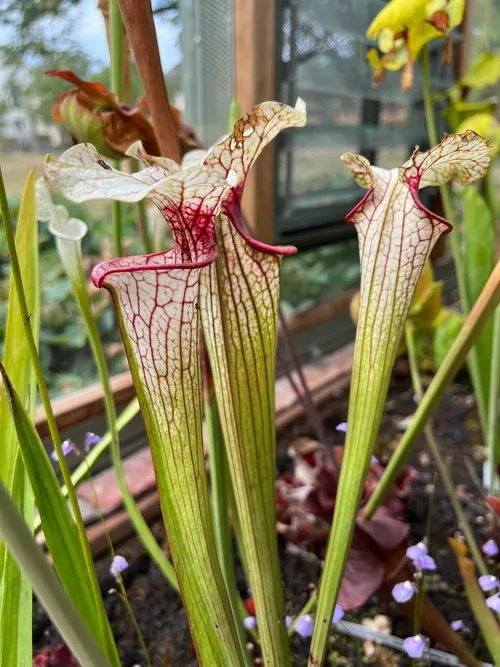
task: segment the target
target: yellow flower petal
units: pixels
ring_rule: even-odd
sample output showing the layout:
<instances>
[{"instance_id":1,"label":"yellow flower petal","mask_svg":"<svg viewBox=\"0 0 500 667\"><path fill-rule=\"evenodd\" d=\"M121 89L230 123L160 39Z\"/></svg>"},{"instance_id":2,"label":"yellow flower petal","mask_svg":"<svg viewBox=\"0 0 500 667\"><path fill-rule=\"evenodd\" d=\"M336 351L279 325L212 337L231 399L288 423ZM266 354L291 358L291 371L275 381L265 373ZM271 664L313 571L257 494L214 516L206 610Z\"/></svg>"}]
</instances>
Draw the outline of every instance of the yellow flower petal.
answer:
<instances>
[{"instance_id":1,"label":"yellow flower petal","mask_svg":"<svg viewBox=\"0 0 500 667\"><path fill-rule=\"evenodd\" d=\"M377 38L381 31L385 28L390 28L393 32L397 32L410 25L418 21L424 21L426 18L426 8L429 0L391 0L375 18L369 27L366 34L368 38L373 39Z\"/></svg>"}]
</instances>

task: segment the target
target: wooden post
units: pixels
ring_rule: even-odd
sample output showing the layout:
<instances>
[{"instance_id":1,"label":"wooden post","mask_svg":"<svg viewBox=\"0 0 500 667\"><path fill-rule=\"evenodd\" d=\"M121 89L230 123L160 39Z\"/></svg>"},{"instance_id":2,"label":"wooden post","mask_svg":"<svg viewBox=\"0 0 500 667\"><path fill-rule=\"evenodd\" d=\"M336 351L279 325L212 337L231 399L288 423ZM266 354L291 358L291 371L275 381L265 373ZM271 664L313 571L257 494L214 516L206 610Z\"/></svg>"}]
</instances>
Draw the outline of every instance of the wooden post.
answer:
<instances>
[{"instance_id":1,"label":"wooden post","mask_svg":"<svg viewBox=\"0 0 500 667\"><path fill-rule=\"evenodd\" d=\"M235 69L235 95L243 115L258 103L276 99L275 73L276 69L276 0L234 0ZM274 153L272 143L263 152L251 170L247 179L243 201L243 215L254 236L261 242L272 243L274 238L274 196L275 192L274 165Z\"/></svg>"}]
</instances>

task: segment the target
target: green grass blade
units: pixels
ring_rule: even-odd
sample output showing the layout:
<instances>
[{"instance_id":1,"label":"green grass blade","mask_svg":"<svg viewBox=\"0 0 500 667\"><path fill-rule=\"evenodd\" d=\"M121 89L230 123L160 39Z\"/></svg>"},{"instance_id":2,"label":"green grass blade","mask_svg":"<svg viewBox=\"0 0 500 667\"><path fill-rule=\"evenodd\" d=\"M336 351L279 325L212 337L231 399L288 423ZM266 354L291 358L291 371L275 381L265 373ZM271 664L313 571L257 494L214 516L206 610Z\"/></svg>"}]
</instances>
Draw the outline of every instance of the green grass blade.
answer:
<instances>
[{"instance_id":1,"label":"green grass blade","mask_svg":"<svg viewBox=\"0 0 500 667\"><path fill-rule=\"evenodd\" d=\"M83 667L110 667L110 663L105 658L93 637L64 590L57 576L40 548L34 541L30 530L26 525L23 518L4 485L0 481L0 505L3 509L0 513L0 533L5 539L9 549L31 583L39 599L70 649ZM1 663L7 667L14 667L17 663ZM3 642L6 636L2 636Z\"/></svg>"},{"instance_id":2,"label":"green grass blade","mask_svg":"<svg viewBox=\"0 0 500 667\"><path fill-rule=\"evenodd\" d=\"M496 266L480 296L467 318L461 330L419 404L414 416L409 426L399 444L366 507L364 515L365 519L370 519L380 505L384 497L393 484L395 479L408 457L417 439L422 432L427 422L437 408L446 388L460 368L474 343L498 305L500 301L500 261Z\"/></svg>"},{"instance_id":3,"label":"green grass blade","mask_svg":"<svg viewBox=\"0 0 500 667\"><path fill-rule=\"evenodd\" d=\"M31 586L22 574L12 556L0 540L0 637L9 637L9 641L1 642L0 664L28 667L32 660L32 613ZM30 320L36 341L38 338L40 315L40 294L38 236L38 226L35 209L35 174L33 170L28 176L19 213L15 240L18 252L20 268L26 291L26 299L31 316ZM34 503L33 496L20 454L14 423L10 414L6 394L2 391L0 401L0 441L3 445L0 460L0 477L21 512L28 526L33 527ZM24 325L13 280L10 281L7 317L4 346L4 362L11 375L13 383L23 401L28 403L30 412L33 417L36 403L36 385L30 361L29 350L25 341L19 334Z\"/></svg>"},{"instance_id":4,"label":"green grass blade","mask_svg":"<svg viewBox=\"0 0 500 667\"><path fill-rule=\"evenodd\" d=\"M25 467L28 474L42 520L42 525L47 544L60 579L69 597L82 617L87 623L97 641L101 635L99 619L96 611L81 545L76 527L65 500L62 496L56 475L41 441L4 369L0 364L0 372L3 378L5 391L8 398Z\"/></svg>"},{"instance_id":5,"label":"green grass blade","mask_svg":"<svg viewBox=\"0 0 500 667\"><path fill-rule=\"evenodd\" d=\"M94 466L109 447L111 442L111 434L109 429L103 436L100 442L89 451L71 475L71 479L74 487L77 488L82 481L88 477ZM125 428L139 412L139 404L135 397L123 410L117 418L117 428L118 432ZM36 535L41 528L41 520L39 516L34 520L34 529ZM64 484L61 488L61 493L65 499L68 495L67 489Z\"/></svg>"}]
</instances>

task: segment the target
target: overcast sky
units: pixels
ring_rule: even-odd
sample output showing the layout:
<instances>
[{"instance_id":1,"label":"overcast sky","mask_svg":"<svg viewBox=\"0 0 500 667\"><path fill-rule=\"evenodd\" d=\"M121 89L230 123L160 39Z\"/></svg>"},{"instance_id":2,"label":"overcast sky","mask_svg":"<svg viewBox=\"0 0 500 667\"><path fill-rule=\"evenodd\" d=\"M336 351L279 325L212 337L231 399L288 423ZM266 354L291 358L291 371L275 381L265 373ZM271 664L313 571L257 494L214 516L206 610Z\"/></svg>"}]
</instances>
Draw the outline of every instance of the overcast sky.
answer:
<instances>
[{"instance_id":1,"label":"overcast sky","mask_svg":"<svg viewBox=\"0 0 500 667\"><path fill-rule=\"evenodd\" d=\"M98 60L100 65L109 64L109 56L102 16L97 7L97 0L81 0L79 4L60 20L53 18L40 22L40 29L50 38L55 38L70 25L73 39L81 45L82 50L89 54L92 60ZM156 25L159 47L164 71L167 72L181 61L179 42L179 26L173 24L165 19L156 19ZM4 25L0 25L0 44L4 44L15 38L12 29ZM0 84L5 74L0 64Z\"/></svg>"},{"instance_id":2,"label":"overcast sky","mask_svg":"<svg viewBox=\"0 0 500 667\"><path fill-rule=\"evenodd\" d=\"M81 6L78 10L78 20L75 24L74 38L81 44L82 49L92 57L98 58L104 62L108 62L108 52L103 23L100 13L96 8L97 0L82 0ZM159 47L164 71L168 71L180 61L181 57L178 41L178 28L164 19L156 21Z\"/></svg>"}]
</instances>

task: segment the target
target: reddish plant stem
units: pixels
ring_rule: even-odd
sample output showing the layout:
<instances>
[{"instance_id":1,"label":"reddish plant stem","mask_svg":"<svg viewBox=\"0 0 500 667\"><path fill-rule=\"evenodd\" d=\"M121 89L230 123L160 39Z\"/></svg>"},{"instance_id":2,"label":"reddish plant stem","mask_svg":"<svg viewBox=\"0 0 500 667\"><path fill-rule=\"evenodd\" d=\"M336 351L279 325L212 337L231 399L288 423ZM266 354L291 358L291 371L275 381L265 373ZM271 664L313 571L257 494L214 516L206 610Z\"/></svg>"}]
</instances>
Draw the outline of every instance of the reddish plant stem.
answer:
<instances>
[{"instance_id":1,"label":"reddish plant stem","mask_svg":"<svg viewBox=\"0 0 500 667\"><path fill-rule=\"evenodd\" d=\"M179 163L181 159L180 145L169 103L168 95L163 76L159 51L151 4L150 0L118 0L126 30L149 106L158 142L162 156L172 159Z\"/></svg>"},{"instance_id":2,"label":"reddish plant stem","mask_svg":"<svg viewBox=\"0 0 500 667\"><path fill-rule=\"evenodd\" d=\"M305 377L303 372L302 365L297 354L286 319L280 308L279 313L280 330L279 328L280 337L286 348L291 364L299 379L300 388L293 376L293 371L289 370L287 359L278 351L277 358L285 373L292 387L303 406L307 417L316 434L317 439L326 447L329 443L329 439L325 430L323 422L318 410L314 402ZM333 465L337 466L335 460Z\"/></svg>"}]
</instances>

